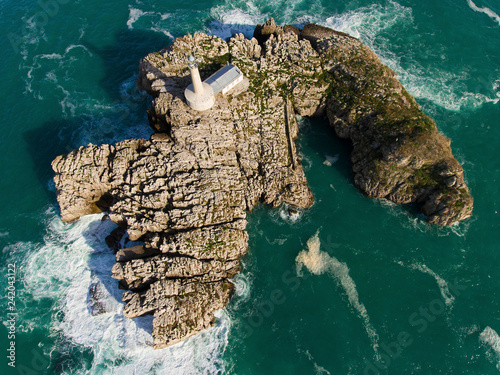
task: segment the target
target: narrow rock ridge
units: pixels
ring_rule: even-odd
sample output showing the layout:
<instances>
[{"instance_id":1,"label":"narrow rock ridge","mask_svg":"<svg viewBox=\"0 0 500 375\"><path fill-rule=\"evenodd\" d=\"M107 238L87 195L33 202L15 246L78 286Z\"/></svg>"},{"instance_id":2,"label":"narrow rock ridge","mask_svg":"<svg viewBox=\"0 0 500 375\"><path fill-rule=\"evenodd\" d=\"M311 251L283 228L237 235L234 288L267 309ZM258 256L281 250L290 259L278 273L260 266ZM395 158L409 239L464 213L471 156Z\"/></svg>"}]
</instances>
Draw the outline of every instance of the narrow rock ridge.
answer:
<instances>
[{"instance_id":1,"label":"narrow rock ridge","mask_svg":"<svg viewBox=\"0 0 500 375\"><path fill-rule=\"evenodd\" d=\"M81 147L52 161L62 221L70 222L84 215L106 211L112 221L126 229L131 240L142 241L144 245L118 250L113 275L123 289L124 315L131 317L154 314L153 327L154 347L160 348L177 343L214 324L213 312L227 305L234 287L230 280L240 269L239 258L247 252L246 215L259 201L277 208L282 202L301 208L308 208L313 202L294 142L298 135L295 113L305 116L326 115L339 136L352 140L354 181L368 196L385 197L399 203L420 202L431 223L448 224L471 216L472 201L464 182L462 169L451 153L449 140L439 134L433 121L422 113L413 99L398 82L394 72L380 63L379 59L355 38L317 25L307 25L302 31L292 26L279 27L272 19L256 29L256 38L249 40L239 33L227 42L217 37L198 34L178 38L167 49L149 55L141 61L138 87L152 95L153 103L147 114L156 133L148 140L134 138L111 145ZM183 93L190 80L186 62L192 52L200 62L202 80L228 61L238 66L249 79L246 84L225 96L217 94L215 105L209 111L197 112L186 106Z\"/></svg>"}]
</instances>

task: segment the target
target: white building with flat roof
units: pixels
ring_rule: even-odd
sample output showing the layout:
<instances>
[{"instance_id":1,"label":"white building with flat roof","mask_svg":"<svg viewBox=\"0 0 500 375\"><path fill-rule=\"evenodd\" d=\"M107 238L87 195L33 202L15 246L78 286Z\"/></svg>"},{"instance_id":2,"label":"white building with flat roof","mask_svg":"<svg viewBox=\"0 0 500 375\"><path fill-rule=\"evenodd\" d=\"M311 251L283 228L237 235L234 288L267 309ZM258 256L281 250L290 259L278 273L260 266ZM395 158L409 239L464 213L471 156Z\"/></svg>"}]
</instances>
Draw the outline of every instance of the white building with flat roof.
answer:
<instances>
[{"instance_id":1,"label":"white building with flat roof","mask_svg":"<svg viewBox=\"0 0 500 375\"><path fill-rule=\"evenodd\" d=\"M235 66L231 64L227 64L209 77L204 82L209 84L212 88L215 94L221 92L223 96L230 90L235 87L238 83L242 82L244 77L243 73Z\"/></svg>"},{"instance_id":2,"label":"white building with flat roof","mask_svg":"<svg viewBox=\"0 0 500 375\"><path fill-rule=\"evenodd\" d=\"M194 56L190 55L188 67L189 66L191 74L192 83L186 88L184 93L188 106L195 110L202 111L209 109L215 104L215 95L220 92L224 95L244 80L244 76L240 69L230 63L220 69L202 82L198 70L198 64L195 60Z\"/></svg>"}]
</instances>

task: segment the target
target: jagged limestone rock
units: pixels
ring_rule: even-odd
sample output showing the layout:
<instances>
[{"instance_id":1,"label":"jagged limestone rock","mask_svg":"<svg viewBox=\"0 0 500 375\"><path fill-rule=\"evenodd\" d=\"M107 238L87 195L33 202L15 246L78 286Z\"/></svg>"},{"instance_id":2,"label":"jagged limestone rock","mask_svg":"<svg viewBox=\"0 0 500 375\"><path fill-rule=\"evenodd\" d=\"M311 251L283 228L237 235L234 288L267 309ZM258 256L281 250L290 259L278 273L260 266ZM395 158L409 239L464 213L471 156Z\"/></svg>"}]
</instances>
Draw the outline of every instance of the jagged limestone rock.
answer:
<instances>
[{"instance_id":1,"label":"jagged limestone rock","mask_svg":"<svg viewBox=\"0 0 500 375\"><path fill-rule=\"evenodd\" d=\"M261 25L257 25L254 31L253 37L260 43L262 44L272 35L277 33L281 29L280 26L277 26L274 19L270 17L270 19L265 22L265 23Z\"/></svg>"},{"instance_id":2,"label":"jagged limestone rock","mask_svg":"<svg viewBox=\"0 0 500 375\"><path fill-rule=\"evenodd\" d=\"M353 37L315 25L306 26L301 32L277 26L270 20L264 26L271 31L259 42L237 34L227 42L217 37L198 34L178 38L166 49L149 55L141 60L138 87L154 97L148 113L151 125L156 132L150 140L136 139L110 145L82 147L53 161L58 200L63 221L69 222L87 214L108 210L110 220L127 229L130 240L142 240L144 245L118 251L113 275L128 292L124 293L124 314L130 318L153 313L153 335L156 349L174 344L212 325L215 311L225 306L234 287L230 280L239 271L239 258L247 252L246 214L260 201L275 207L285 202L303 209L314 203L294 143L298 135L295 113L305 116L326 115L339 136L353 142L352 158L355 183L369 196L388 198L398 203L419 202L432 223L448 224L471 216L472 199L464 182L462 168L452 155L449 141L437 131L435 123L421 112L416 103L397 80L394 72L379 61L375 54ZM186 61L193 51L200 63L200 73L203 79L229 61L238 66L249 80L248 90L234 91L225 96L217 94L215 105L209 111L197 112L186 106L183 91L190 81Z\"/></svg>"},{"instance_id":3,"label":"jagged limestone rock","mask_svg":"<svg viewBox=\"0 0 500 375\"><path fill-rule=\"evenodd\" d=\"M201 73L208 76L207 69L213 71L214 60L230 49L230 44L214 37L198 34L176 40L168 50L152 55L141 63L140 87L149 91L154 97L155 105L149 116L162 122L156 129L164 131L152 136L150 140L128 140L112 145L82 147L67 155L58 157L53 163L62 219L68 221L101 210L107 210L111 219L127 229L130 240L142 240L145 246L119 250L113 274L123 288L132 291L124 295L126 315L132 317L154 313L153 331L157 348L173 344L209 326L214 322L213 312L226 304L232 288L228 281L239 271L239 258L246 253L248 246L245 215L260 201L277 208L283 202L304 208L314 203L294 145L298 130L291 103L278 93L268 100L268 111L262 111L263 100L255 100L255 93L248 91L238 96L218 97L217 103L210 111L202 112L193 111L186 106L182 94L187 83L185 66L180 63L190 54L192 42L196 44L197 57L204 66ZM261 48L255 40L250 41L238 36L231 45L244 57L261 58ZM169 315L175 301L180 304L176 320ZM184 291L172 290L182 280ZM210 45L220 52L211 53Z\"/></svg>"}]
</instances>

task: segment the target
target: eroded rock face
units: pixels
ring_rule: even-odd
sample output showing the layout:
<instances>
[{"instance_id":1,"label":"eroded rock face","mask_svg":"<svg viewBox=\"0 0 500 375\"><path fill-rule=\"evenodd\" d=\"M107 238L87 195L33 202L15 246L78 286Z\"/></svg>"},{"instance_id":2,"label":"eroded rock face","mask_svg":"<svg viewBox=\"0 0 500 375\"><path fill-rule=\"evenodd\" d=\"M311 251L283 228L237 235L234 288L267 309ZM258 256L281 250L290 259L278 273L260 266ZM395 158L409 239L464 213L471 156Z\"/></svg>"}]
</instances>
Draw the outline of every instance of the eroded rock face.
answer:
<instances>
[{"instance_id":1,"label":"eroded rock face","mask_svg":"<svg viewBox=\"0 0 500 375\"><path fill-rule=\"evenodd\" d=\"M465 183L462 167L452 155L450 140L438 132L436 124L420 110L418 105L397 80L396 73L382 64L375 54L355 38L338 33L325 39L319 39L317 47L325 62L324 66L333 77L327 108L328 119L338 135L351 140L353 145L351 159L353 163L354 181L369 197L386 198L398 204L419 203L430 224L449 225L472 216L473 200Z\"/></svg>"},{"instance_id":2,"label":"eroded rock face","mask_svg":"<svg viewBox=\"0 0 500 375\"><path fill-rule=\"evenodd\" d=\"M62 219L68 221L105 209L113 221L126 228L131 240L141 240L146 245L118 251L113 273L122 288L128 289L123 298L125 302L124 314L130 318L152 313L155 317L153 324L155 347L160 348L180 341L214 324L213 312L225 306L234 287L229 281L239 270L239 258L247 252L246 213L260 201L275 207L285 202L304 209L314 203L294 145L298 130L291 102L277 93L257 101L253 92L246 92L236 97L219 97L211 111L197 112L186 106L182 94L187 82L185 66L174 62L181 61L189 55L193 43L199 46L198 58L210 65L209 57L218 58L229 50L229 44L219 39L202 35L178 39L162 57L152 54L148 58L166 65L155 66L146 58L141 64L140 85L154 96L154 106L150 111L153 126L159 131L148 140L129 140L113 145L83 147L53 161ZM259 58L261 49L258 44L240 37L231 42L244 58ZM212 47L221 52L211 54ZM203 48L207 48L207 55L202 55Z\"/></svg>"},{"instance_id":3,"label":"eroded rock face","mask_svg":"<svg viewBox=\"0 0 500 375\"><path fill-rule=\"evenodd\" d=\"M127 230L131 240L141 240L144 245L118 251L113 275L128 292L124 293L124 314L129 317L154 314L153 331L155 349L178 342L212 325L215 311L225 306L234 287L230 280L239 270L239 258L247 252L246 213L260 201L275 207L285 202L301 209L314 203L294 143L298 133L295 113L305 116L327 115L338 135L352 140L354 148L352 156L356 184L369 196L385 197L399 203L422 202L424 211L433 223L446 224L470 216L472 200L464 183L462 169L451 153L448 140L437 132L435 124L419 110L415 102L400 85L393 71L382 65L375 55L354 38L316 26L306 27L300 34L292 27L281 28L270 21L260 28L261 42L237 34L227 42L217 37L197 34L176 39L167 49L149 55L141 61L138 87L152 95L154 103L148 112L151 125L156 131L150 140L134 139L111 145L82 147L53 161L58 200L63 221L70 222L86 214L107 211L111 220ZM250 84L225 96L217 95L214 107L204 112L193 111L186 104L182 93L190 81L186 61L193 51L200 62L200 74L205 78L229 60L244 72Z\"/></svg>"}]
</instances>

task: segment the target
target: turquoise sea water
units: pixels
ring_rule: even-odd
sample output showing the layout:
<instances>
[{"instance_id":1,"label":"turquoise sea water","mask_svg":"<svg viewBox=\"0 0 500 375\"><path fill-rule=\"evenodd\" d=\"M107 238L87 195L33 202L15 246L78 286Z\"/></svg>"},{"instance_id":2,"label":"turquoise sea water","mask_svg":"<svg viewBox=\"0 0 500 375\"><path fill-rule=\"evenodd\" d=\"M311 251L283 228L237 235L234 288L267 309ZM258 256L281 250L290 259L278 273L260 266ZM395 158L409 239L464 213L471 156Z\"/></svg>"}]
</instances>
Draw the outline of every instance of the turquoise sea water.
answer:
<instances>
[{"instance_id":1,"label":"turquoise sea water","mask_svg":"<svg viewBox=\"0 0 500 375\"><path fill-rule=\"evenodd\" d=\"M0 374L421 374L493 374L500 373L500 251L499 247L500 197L500 4L497 0L341 1L220 1L162 1L118 0L107 2L91 0L0 0L2 137L0 136L2 177L0 208L1 279ZM475 200L474 217L450 228L430 227L414 209L364 197L353 185L348 144L337 139L324 120L300 119L301 133L298 143L316 204L292 221L285 215L286 206L274 211L262 206L249 215L250 250L244 261L244 270L236 279L236 295L228 306L218 313L218 325L176 346L158 351L151 350L150 318L130 320L121 316L121 294L110 274L114 258L103 239L115 226L95 215L69 225L60 223L49 162L56 156L90 142L98 144L151 135L145 111L151 99L134 88L140 58L169 44L172 38L200 30L226 37L237 31L251 35L254 25L272 16L279 23L301 24L315 22L353 34L374 49L380 58L400 75L401 82L452 141L453 152L464 167L467 181ZM87 309L88 286L97 282L104 284L108 313L93 317ZM10 324L15 323L15 369L8 365ZM14 320L9 314L9 286L16 289ZM297 255L306 250L315 264L297 262ZM15 265L15 281L7 277Z\"/></svg>"}]
</instances>

